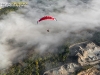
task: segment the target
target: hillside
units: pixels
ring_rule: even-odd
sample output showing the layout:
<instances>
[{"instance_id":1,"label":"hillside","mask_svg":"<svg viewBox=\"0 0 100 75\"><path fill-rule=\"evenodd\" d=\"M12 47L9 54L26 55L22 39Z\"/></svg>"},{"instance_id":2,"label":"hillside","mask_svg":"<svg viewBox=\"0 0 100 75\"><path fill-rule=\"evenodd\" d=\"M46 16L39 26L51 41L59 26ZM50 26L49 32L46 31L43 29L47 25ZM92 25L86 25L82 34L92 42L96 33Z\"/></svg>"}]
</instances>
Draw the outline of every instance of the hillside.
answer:
<instances>
[{"instance_id":1,"label":"hillside","mask_svg":"<svg viewBox=\"0 0 100 75\"><path fill-rule=\"evenodd\" d=\"M27 5L20 7L15 7L11 6L0 9L0 75L99 75L100 71L100 1L98 0L46 0L15 0L15 2L12 0L5 0L5 3L9 3L14 2L16 5L16 2L21 3L25 2Z\"/></svg>"},{"instance_id":2,"label":"hillside","mask_svg":"<svg viewBox=\"0 0 100 75\"><path fill-rule=\"evenodd\" d=\"M87 42L76 43L76 44L70 46L69 49L69 53L68 57L66 61L66 64L58 68L54 69L53 68L51 72L51 70L44 73L44 75L75 75L79 72L83 70L86 70L93 67L94 65L96 68L97 69L99 69L100 68L99 63L100 65L100 47L95 44L96 43L90 42L87 41ZM88 75L85 73L83 74L82 75ZM96 65L98 65L98 67L95 66ZM97 74L94 75L98 75L98 71ZM81 73L79 74L77 75L81 75ZM88 74L91 75L91 74L92 73Z\"/></svg>"}]
</instances>

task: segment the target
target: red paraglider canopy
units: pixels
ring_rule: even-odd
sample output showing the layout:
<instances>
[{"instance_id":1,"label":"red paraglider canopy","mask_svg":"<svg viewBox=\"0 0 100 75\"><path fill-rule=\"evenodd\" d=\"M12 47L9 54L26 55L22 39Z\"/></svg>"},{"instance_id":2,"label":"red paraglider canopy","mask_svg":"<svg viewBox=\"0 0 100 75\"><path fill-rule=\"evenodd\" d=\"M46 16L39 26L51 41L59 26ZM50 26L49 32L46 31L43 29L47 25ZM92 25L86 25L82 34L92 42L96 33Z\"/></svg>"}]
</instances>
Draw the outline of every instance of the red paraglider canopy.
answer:
<instances>
[{"instance_id":1,"label":"red paraglider canopy","mask_svg":"<svg viewBox=\"0 0 100 75\"><path fill-rule=\"evenodd\" d=\"M44 20L55 20L57 19L51 16L45 16L41 18L37 21L37 23Z\"/></svg>"}]
</instances>

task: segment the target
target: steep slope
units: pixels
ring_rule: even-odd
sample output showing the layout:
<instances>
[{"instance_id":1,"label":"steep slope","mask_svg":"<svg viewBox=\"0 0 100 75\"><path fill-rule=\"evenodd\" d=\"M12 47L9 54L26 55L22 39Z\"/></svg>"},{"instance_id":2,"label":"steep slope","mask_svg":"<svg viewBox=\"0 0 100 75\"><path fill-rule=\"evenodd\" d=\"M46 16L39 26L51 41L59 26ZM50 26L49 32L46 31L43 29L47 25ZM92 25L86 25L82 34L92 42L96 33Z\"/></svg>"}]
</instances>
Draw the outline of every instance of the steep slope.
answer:
<instances>
[{"instance_id":1,"label":"steep slope","mask_svg":"<svg viewBox=\"0 0 100 75\"><path fill-rule=\"evenodd\" d=\"M52 69L52 71L50 70L51 71L47 71L43 74L46 75L69 75L74 74L79 71L88 69L89 68L90 68L96 64L100 63L100 47L95 44L96 43L90 42L81 42L83 43L78 43L70 46L70 53L68 59L66 60L66 64L58 68ZM95 72L92 73L90 70L91 74L89 75L93 74ZM85 74L87 75L87 73ZM98 75L97 73L96 75ZM75 58L76 57L78 58Z\"/></svg>"}]
</instances>

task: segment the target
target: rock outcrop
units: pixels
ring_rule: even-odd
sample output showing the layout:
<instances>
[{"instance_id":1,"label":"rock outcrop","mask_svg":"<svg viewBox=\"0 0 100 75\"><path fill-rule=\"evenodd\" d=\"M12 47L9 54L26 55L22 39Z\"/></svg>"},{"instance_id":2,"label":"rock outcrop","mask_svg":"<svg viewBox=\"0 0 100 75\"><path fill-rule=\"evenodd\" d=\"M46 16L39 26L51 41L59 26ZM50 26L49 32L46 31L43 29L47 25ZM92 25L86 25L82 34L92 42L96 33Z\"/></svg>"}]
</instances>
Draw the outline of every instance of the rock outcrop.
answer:
<instances>
[{"instance_id":1,"label":"rock outcrop","mask_svg":"<svg viewBox=\"0 0 100 75\"><path fill-rule=\"evenodd\" d=\"M82 64L81 65L81 66L90 65L96 64L100 62L100 47L96 45L92 42L90 43L88 43L85 47L85 48L81 46L79 46L79 51L80 49L79 53L78 50L76 55L78 56L78 63Z\"/></svg>"},{"instance_id":2,"label":"rock outcrop","mask_svg":"<svg viewBox=\"0 0 100 75\"><path fill-rule=\"evenodd\" d=\"M92 67L94 68L91 68L85 71L83 71L77 74L78 75L100 75L100 70L97 70L99 69Z\"/></svg>"},{"instance_id":3,"label":"rock outcrop","mask_svg":"<svg viewBox=\"0 0 100 75\"><path fill-rule=\"evenodd\" d=\"M46 75L71 75L69 74L75 72L75 71L79 66L73 63L68 63L70 64L61 65L63 66L53 69L49 70L51 71L47 71L43 74Z\"/></svg>"},{"instance_id":4,"label":"rock outcrop","mask_svg":"<svg viewBox=\"0 0 100 75\"><path fill-rule=\"evenodd\" d=\"M44 75L72 75L70 74L78 70L87 65L94 65L100 63L100 47L95 44L96 43L90 42L81 42L83 43L79 43L72 45L69 47L70 51L68 58L66 61L66 64L60 67L50 70L45 72ZM80 75L98 75L98 72L100 75L100 72L95 69L95 71L91 72L92 68L86 71L82 71L84 72L77 74ZM89 73L90 71L90 74L87 73Z\"/></svg>"}]
</instances>

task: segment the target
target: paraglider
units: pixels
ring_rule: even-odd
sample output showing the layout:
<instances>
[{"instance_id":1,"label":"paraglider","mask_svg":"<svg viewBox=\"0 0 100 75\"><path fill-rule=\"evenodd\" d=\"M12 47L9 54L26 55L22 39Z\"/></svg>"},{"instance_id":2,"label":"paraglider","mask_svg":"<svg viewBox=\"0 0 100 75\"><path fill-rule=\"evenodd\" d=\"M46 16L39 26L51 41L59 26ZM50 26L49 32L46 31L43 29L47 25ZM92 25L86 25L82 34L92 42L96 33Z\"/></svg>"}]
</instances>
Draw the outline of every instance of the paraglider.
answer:
<instances>
[{"instance_id":1,"label":"paraglider","mask_svg":"<svg viewBox=\"0 0 100 75\"><path fill-rule=\"evenodd\" d=\"M45 16L41 18L37 21L37 25L39 21L40 22L44 20L53 20L57 21L56 18L55 18L51 16ZM49 32L49 29L46 31Z\"/></svg>"},{"instance_id":2,"label":"paraglider","mask_svg":"<svg viewBox=\"0 0 100 75\"><path fill-rule=\"evenodd\" d=\"M37 23L42 21L45 20L56 20L57 22L56 18L55 18L51 16L45 16L41 18L37 21Z\"/></svg>"},{"instance_id":3,"label":"paraglider","mask_svg":"<svg viewBox=\"0 0 100 75\"><path fill-rule=\"evenodd\" d=\"M46 31L49 32L49 29Z\"/></svg>"}]
</instances>

